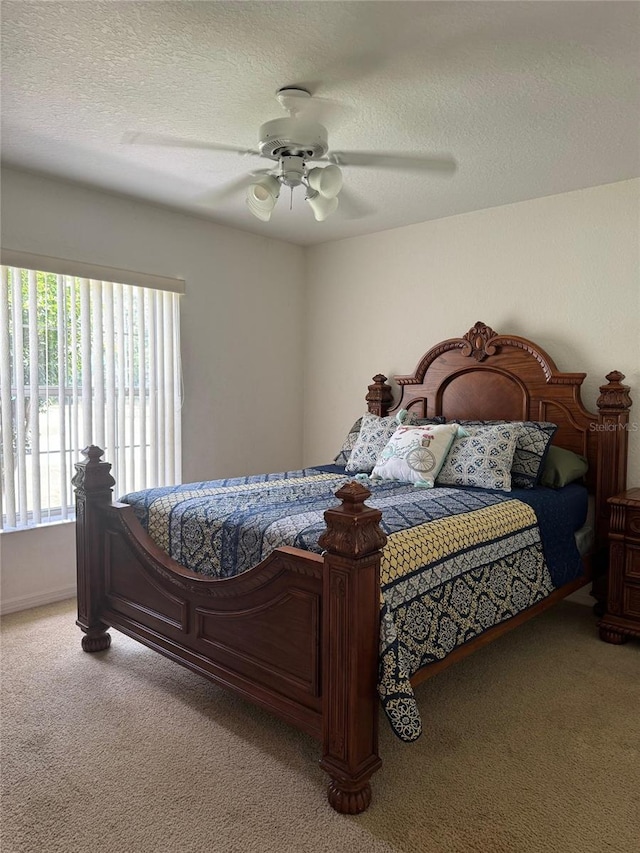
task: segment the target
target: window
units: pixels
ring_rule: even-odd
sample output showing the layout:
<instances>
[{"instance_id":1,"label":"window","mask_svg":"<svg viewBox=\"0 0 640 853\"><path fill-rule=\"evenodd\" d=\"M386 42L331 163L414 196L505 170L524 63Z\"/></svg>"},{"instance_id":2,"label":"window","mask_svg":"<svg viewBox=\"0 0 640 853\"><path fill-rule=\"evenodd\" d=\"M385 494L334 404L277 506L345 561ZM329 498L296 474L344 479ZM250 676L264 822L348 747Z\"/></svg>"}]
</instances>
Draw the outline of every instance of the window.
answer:
<instances>
[{"instance_id":1,"label":"window","mask_svg":"<svg viewBox=\"0 0 640 853\"><path fill-rule=\"evenodd\" d=\"M180 430L181 382L179 336L179 297L177 293L56 272L45 272L14 266L2 266L0 293L0 445L2 469L0 527L7 529L74 517L74 506L71 479L82 448L94 443L105 450L105 459L112 463L118 494L158 485L170 485L180 481Z\"/></svg>"}]
</instances>

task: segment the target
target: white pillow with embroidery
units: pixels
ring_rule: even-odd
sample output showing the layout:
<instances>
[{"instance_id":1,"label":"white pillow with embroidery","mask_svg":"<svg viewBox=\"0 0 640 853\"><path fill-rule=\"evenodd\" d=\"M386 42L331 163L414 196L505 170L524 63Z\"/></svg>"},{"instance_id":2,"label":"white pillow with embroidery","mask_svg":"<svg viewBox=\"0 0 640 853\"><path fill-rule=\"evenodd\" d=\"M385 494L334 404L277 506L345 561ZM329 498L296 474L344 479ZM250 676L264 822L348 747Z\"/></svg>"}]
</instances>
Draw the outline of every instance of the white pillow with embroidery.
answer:
<instances>
[{"instance_id":1,"label":"white pillow with embroidery","mask_svg":"<svg viewBox=\"0 0 640 853\"><path fill-rule=\"evenodd\" d=\"M437 485L445 485L469 486L510 492L511 488L511 470L519 432L519 425L512 423L473 428L463 437L456 438L451 447L448 456L437 477Z\"/></svg>"},{"instance_id":2,"label":"white pillow with embroidery","mask_svg":"<svg viewBox=\"0 0 640 853\"><path fill-rule=\"evenodd\" d=\"M460 428L457 424L416 426L402 425L397 428L380 455L370 477L409 483L427 488L433 488L436 477L446 458L450 447Z\"/></svg>"},{"instance_id":3,"label":"white pillow with embroidery","mask_svg":"<svg viewBox=\"0 0 640 853\"><path fill-rule=\"evenodd\" d=\"M395 416L380 417L370 413L363 415L360 431L345 467L346 473L370 473L375 465L378 457L385 447L398 425L405 423L412 423L415 419L414 414L401 409Z\"/></svg>"}]
</instances>

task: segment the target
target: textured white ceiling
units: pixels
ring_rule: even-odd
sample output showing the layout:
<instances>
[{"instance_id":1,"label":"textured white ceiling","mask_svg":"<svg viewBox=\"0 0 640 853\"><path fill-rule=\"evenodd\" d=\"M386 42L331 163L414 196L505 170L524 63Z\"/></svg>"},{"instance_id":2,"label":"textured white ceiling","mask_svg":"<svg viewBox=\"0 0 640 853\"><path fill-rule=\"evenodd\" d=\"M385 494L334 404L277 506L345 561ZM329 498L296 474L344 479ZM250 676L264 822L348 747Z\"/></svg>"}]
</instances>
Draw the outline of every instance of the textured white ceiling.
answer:
<instances>
[{"instance_id":1,"label":"textured white ceiling","mask_svg":"<svg viewBox=\"0 0 640 853\"><path fill-rule=\"evenodd\" d=\"M30 2L2 0L2 153L5 164L61 177L180 209L243 229L305 245L640 176L640 4L636 2L402 2ZM126 144L123 135L135 131L256 148L259 124L284 115L273 93L285 85L301 85L340 104L325 120L332 149L451 154L459 166L454 175L344 168L345 188L362 203L357 218L348 218L342 208L323 223L316 223L298 187L291 210L283 192L270 223L259 222L246 210L243 190L215 205L207 203L206 194L268 162L209 150Z\"/></svg>"}]
</instances>

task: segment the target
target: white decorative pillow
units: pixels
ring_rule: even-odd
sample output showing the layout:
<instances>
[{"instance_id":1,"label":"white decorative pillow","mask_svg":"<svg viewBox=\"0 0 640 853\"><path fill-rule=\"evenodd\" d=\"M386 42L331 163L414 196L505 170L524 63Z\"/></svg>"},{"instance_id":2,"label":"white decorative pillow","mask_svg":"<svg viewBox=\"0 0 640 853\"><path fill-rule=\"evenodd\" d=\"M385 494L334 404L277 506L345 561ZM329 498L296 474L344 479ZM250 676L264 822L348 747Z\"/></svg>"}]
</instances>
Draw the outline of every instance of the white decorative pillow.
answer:
<instances>
[{"instance_id":1,"label":"white decorative pillow","mask_svg":"<svg viewBox=\"0 0 640 853\"><path fill-rule=\"evenodd\" d=\"M395 431L379 457L370 477L404 482L430 488L434 486L435 479L446 457L450 447L460 428L456 423L451 425L399 426Z\"/></svg>"},{"instance_id":2,"label":"white decorative pillow","mask_svg":"<svg viewBox=\"0 0 640 853\"><path fill-rule=\"evenodd\" d=\"M345 468L346 473L370 473L375 465L378 457L399 425L405 423L414 423L414 415L402 409L396 416L381 417L368 413L363 416L359 434Z\"/></svg>"},{"instance_id":3,"label":"white decorative pillow","mask_svg":"<svg viewBox=\"0 0 640 853\"><path fill-rule=\"evenodd\" d=\"M437 485L453 485L468 486L505 491L511 491L511 469L520 427L514 424L502 424L472 428L464 426L469 435L455 439L447 457L436 479Z\"/></svg>"}]
</instances>

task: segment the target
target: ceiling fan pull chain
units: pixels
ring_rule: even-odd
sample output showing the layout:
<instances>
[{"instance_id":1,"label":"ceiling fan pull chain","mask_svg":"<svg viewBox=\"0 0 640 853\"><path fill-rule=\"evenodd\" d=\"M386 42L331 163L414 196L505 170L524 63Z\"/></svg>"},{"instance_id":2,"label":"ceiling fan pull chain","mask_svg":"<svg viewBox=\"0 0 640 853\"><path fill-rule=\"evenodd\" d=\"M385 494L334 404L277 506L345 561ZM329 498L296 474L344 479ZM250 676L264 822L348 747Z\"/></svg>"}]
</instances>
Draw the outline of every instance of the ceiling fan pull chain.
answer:
<instances>
[{"instance_id":1,"label":"ceiling fan pull chain","mask_svg":"<svg viewBox=\"0 0 640 853\"><path fill-rule=\"evenodd\" d=\"M293 186L291 186L290 189L290 210L292 210L293 202Z\"/></svg>"}]
</instances>

